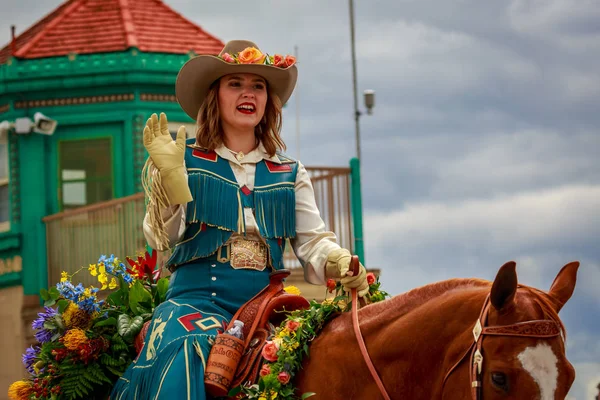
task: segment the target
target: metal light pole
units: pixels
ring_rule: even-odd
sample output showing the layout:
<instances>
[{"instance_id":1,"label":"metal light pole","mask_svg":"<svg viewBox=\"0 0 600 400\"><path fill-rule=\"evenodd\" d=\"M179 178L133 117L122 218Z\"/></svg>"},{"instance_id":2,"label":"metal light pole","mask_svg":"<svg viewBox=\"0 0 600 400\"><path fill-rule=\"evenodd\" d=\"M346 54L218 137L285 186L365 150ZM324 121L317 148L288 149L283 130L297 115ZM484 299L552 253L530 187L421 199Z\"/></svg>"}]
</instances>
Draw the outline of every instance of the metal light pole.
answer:
<instances>
[{"instance_id":1,"label":"metal light pole","mask_svg":"<svg viewBox=\"0 0 600 400\"><path fill-rule=\"evenodd\" d=\"M354 9L353 0L349 0L350 24L351 53L352 65L353 87L356 151L356 157L350 161L351 171L351 192L354 240L354 252L359 258L363 265L365 264L364 244L363 237L362 202L361 177L361 159L360 128L359 121L361 113L358 108L357 78L356 67L355 35L354 22ZM366 90L364 93L364 99L368 114L372 114L372 109L374 105L374 90Z\"/></svg>"},{"instance_id":2,"label":"metal light pole","mask_svg":"<svg viewBox=\"0 0 600 400\"><path fill-rule=\"evenodd\" d=\"M359 124L360 112L358 108L357 82L356 63L355 40L354 17L354 11L353 0L349 0L350 24L351 53L352 64L353 86L354 107L355 121L356 151L356 155L359 160L361 159L360 138L360 126Z\"/></svg>"}]
</instances>

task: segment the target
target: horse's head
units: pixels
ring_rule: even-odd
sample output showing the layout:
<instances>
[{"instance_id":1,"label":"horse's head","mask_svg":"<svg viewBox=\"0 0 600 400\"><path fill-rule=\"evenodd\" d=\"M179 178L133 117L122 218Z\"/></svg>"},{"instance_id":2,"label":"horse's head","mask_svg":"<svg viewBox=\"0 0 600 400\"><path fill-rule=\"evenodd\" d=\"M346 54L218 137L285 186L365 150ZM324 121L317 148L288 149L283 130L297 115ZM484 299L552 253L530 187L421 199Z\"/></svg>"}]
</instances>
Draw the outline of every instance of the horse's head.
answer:
<instances>
[{"instance_id":1,"label":"horse's head","mask_svg":"<svg viewBox=\"0 0 600 400\"><path fill-rule=\"evenodd\" d=\"M564 266L556 277L549 291L545 292L518 284L515 262L510 262L501 267L492 285L486 309L482 313L481 320L482 324L480 336L475 342L471 356L471 368L473 379L480 387L471 393L474 398L481 397L485 400L494 399L532 399L547 400L564 399L574 381L575 375L574 369L565 356L564 328L558 316L560 310L570 298L574 291L579 263L575 261ZM478 337L478 326L474 330L474 338ZM476 375L481 364L481 372ZM480 355L476 354L479 347Z\"/></svg>"}]
</instances>

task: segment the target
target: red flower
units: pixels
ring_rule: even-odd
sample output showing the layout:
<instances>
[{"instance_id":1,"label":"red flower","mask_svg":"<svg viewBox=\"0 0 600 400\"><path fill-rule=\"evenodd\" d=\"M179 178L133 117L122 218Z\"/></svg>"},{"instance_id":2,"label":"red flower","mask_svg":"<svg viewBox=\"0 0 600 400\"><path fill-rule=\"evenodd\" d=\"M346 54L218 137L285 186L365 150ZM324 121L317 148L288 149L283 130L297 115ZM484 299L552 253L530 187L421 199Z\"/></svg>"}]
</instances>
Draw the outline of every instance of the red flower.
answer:
<instances>
[{"instance_id":1,"label":"red flower","mask_svg":"<svg viewBox=\"0 0 600 400\"><path fill-rule=\"evenodd\" d=\"M138 256L137 262L127 257L126 258L132 269L127 268L127 272L138 279L143 279L147 277L153 282L157 281L160 276L160 269L154 272L157 262L157 255L156 250L152 249L152 256L146 251L144 257Z\"/></svg>"},{"instance_id":2,"label":"red flower","mask_svg":"<svg viewBox=\"0 0 600 400\"><path fill-rule=\"evenodd\" d=\"M271 370L270 365L266 364L264 364L261 369L259 373L260 376L263 377L264 377L270 374L271 372Z\"/></svg>"},{"instance_id":3,"label":"red flower","mask_svg":"<svg viewBox=\"0 0 600 400\"><path fill-rule=\"evenodd\" d=\"M329 293L331 293L335 290L336 286L336 282L332 279L328 279L326 285L328 289Z\"/></svg>"},{"instance_id":4,"label":"red flower","mask_svg":"<svg viewBox=\"0 0 600 400\"><path fill-rule=\"evenodd\" d=\"M286 327L290 332L294 332L300 325L300 323L296 321L292 320L290 320L286 322Z\"/></svg>"},{"instance_id":5,"label":"red flower","mask_svg":"<svg viewBox=\"0 0 600 400\"><path fill-rule=\"evenodd\" d=\"M367 281L368 284L370 285L376 282L376 277L374 273L367 273L366 277Z\"/></svg>"},{"instance_id":6,"label":"red flower","mask_svg":"<svg viewBox=\"0 0 600 400\"><path fill-rule=\"evenodd\" d=\"M281 384L285 384L284 385L288 383L290 379L290 376L288 372L283 371L278 374L277 378Z\"/></svg>"}]
</instances>

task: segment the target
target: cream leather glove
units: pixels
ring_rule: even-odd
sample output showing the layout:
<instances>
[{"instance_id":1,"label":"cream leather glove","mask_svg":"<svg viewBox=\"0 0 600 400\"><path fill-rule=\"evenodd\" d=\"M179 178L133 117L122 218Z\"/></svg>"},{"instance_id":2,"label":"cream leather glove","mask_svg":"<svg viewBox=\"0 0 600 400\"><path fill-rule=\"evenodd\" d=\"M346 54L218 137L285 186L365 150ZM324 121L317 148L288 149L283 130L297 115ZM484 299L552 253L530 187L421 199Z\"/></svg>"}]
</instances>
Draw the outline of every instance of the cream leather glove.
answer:
<instances>
[{"instance_id":1,"label":"cream leather glove","mask_svg":"<svg viewBox=\"0 0 600 400\"><path fill-rule=\"evenodd\" d=\"M326 265L326 278L340 278L345 291L350 292L352 288L357 288L357 296L362 297L368 293L369 287L366 276L366 268L361 264L359 264L359 273L355 276L346 276L349 270L349 266L352 255L347 249L339 248L329 253Z\"/></svg>"},{"instance_id":2,"label":"cream leather glove","mask_svg":"<svg viewBox=\"0 0 600 400\"><path fill-rule=\"evenodd\" d=\"M184 125L178 129L176 140L173 141L168 129L167 117L164 113L160 113L160 122L155 112L147 121L143 134L143 139L144 145L156 167L160 171L161 179L161 184L168 198L170 205L185 204L193 200L187 181L185 173L184 162L186 133Z\"/></svg>"}]
</instances>

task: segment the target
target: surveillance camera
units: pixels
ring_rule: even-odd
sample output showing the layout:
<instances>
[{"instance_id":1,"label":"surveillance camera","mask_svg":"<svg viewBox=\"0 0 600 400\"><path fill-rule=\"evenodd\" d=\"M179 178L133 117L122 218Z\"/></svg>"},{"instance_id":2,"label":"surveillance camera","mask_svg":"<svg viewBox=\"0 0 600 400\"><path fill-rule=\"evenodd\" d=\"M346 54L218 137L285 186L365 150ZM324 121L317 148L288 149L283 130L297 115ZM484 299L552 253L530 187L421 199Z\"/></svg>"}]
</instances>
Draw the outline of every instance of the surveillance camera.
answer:
<instances>
[{"instance_id":1,"label":"surveillance camera","mask_svg":"<svg viewBox=\"0 0 600 400\"><path fill-rule=\"evenodd\" d=\"M367 112L368 114L372 114L372 110L374 106L375 101L374 97L375 95L375 91L373 90L365 90L364 93L364 97L365 105L367 108Z\"/></svg>"},{"instance_id":2,"label":"surveillance camera","mask_svg":"<svg viewBox=\"0 0 600 400\"><path fill-rule=\"evenodd\" d=\"M55 130L58 122L46 116L40 112L36 112L34 115L33 133L34 132L46 135L52 135Z\"/></svg>"}]
</instances>

